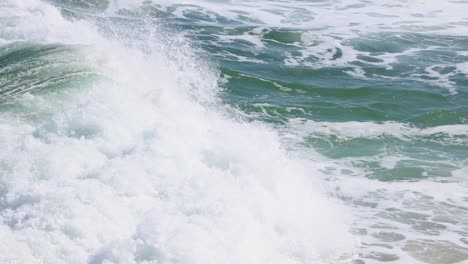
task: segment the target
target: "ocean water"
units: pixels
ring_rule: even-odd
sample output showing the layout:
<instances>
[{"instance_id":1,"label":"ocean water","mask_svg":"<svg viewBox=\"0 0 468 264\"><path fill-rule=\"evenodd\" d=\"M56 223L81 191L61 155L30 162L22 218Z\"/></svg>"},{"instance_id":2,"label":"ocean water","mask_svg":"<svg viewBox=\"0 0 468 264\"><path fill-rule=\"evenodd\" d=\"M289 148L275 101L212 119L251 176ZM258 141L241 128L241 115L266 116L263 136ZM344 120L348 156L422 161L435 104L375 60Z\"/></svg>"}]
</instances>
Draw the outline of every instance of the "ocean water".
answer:
<instances>
[{"instance_id":1,"label":"ocean water","mask_svg":"<svg viewBox=\"0 0 468 264\"><path fill-rule=\"evenodd\" d=\"M468 1L286 0L42 0L0 0L0 263L170 263L191 264L226 263L279 264L468 263Z\"/></svg>"}]
</instances>

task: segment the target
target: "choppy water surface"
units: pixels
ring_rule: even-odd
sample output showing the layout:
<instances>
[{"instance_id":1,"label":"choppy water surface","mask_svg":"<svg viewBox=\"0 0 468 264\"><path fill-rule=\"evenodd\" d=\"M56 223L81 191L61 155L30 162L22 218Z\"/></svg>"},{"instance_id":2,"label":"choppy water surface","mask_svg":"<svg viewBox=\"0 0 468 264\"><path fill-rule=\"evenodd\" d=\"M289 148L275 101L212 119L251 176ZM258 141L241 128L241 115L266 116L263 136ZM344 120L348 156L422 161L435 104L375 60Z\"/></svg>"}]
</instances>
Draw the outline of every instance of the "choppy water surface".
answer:
<instances>
[{"instance_id":1,"label":"choppy water surface","mask_svg":"<svg viewBox=\"0 0 468 264\"><path fill-rule=\"evenodd\" d=\"M376 1L340 0L306 1L293 0L231 1L185 0L178 1L82 0L0 0L0 263L404 263L464 263L468 261L468 1Z\"/></svg>"}]
</instances>

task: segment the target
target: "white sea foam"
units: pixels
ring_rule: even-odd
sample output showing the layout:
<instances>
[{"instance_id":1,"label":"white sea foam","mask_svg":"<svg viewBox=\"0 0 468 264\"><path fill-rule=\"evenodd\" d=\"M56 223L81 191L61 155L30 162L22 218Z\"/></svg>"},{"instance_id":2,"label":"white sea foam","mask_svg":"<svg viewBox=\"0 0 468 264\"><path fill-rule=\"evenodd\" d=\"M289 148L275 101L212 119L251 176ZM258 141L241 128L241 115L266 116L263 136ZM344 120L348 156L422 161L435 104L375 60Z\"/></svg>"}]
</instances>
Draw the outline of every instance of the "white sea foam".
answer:
<instances>
[{"instance_id":1,"label":"white sea foam","mask_svg":"<svg viewBox=\"0 0 468 264\"><path fill-rule=\"evenodd\" d=\"M466 76L468 76L468 62L464 62L466 63L461 63L456 65L458 71Z\"/></svg>"},{"instance_id":2,"label":"white sea foam","mask_svg":"<svg viewBox=\"0 0 468 264\"><path fill-rule=\"evenodd\" d=\"M464 1L447 1L443 3L436 1L409 1L401 0L390 3L379 1L368 1L364 3L358 0L318 1L275 1L271 0L253 1L248 0L234 1L183 0L177 1L152 1L161 9L181 18L188 18L194 12L208 19L193 20L193 23L212 26L228 26L216 19L221 17L244 27L254 27L257 34L224 35L219 34L220 41L236 41L251 42L258 50L269 49L257 28L272 29L285 29L302 33L302 43L287 44L296 46L299 54L286 52L283 63L288 66L319 68L324 67L349 67L353 69L344 72L360 79L367 79L366 67L359 66L363 64L370 68L377 67L390 70L400 63L400 58L408 56L414 57L416 66L419 60L418 55L431 50L437 51L439 47L431 47L420 34L432 37L441 36L467 37L466 22L468 18ZM440 73L432 70L434 65L424 65L410 71L405 78L411 81L416 81L447 89L450 94L454 95L458 93L453 77L457 72ZM393 41L400 38L402 51L367 52L353 46L349 41L365 37L377 42L377 46L386 44L386 40ZM420 40L409 40L415 42L409 47L405 47L407 38L406 33L419 35ZM121 6L135 2L129 1L119 1ZM393 75L390 71L389 75L380 74L382 79ZM371 60L363 59L364 56Z\"/></svg>"},{"instance_id":3,"label":"white sea foam","mask_svg":"<svg viewBox=\"0 0 468 264\"><path fill-rule=\"evenodd\" d=\"M96 34L92 26L85 21L69 22L65 21L57 9L43 2L35 0L21 0L13 2L9 1L4 1L3 5L0 4L0 25L3 29L0 33L0 40L6 42L19 41L48 42L52 43L57 42L67 44L79 43L82 44L89 44L98 41L101 37ZM80 34L70 34L70 28L72 28Z\"/></svg>"},{"instance_id":4,"label":"white sea foam","mask_svg":"<svg viewBox=\"0 0 468 264\"><path fill-rule=\"evenodd\" d=\"M287 153L280 143L281 139L274 130L263 125L240 122L227 117L217 99L219 79L214 71L193 55L193 50L183 37L172 36L175 46L169 49L156 34L152 40L158 43L149 54L103 38L92 23L84 21L66 22L54 7L35 0L17 0L0 2L0 44L18 41L71 44L84 64L107 79L88 87L67 90L57 94L34 93L11 99L16 110L1 112L0 120L0 263L175 263L328 263L342 255L355 253L354 240L348 232L351 207L355 216L354 227L364 229L362 255L381 253L398 256L397 263L422 263L414 259L415 250L404 249L409 241L433 241L425 248L430 254L439 247L433 240L445 240L462 247L467 214L457 206L466 203L466 167L454 170L450 179L427 179L416 182L383 182L362 177L369 174L368 168L355 165L360 161L373 162L389 170L410 158L400 154L334 160L325 158L311 150L301 159L297 153ZM248 26L255 26L254 33L260 34L259 27L288 27L302 30L319 29L317 33L304 33L302 37L302 54L287 61L302 67L345 66L370 53L354 50L326 34L331 33L346 40L354 38L361 32L390 32L416 29L433 34L466 35L462 21L467 18L461 2L436 3L399 1L395 3L346 1L319 2L232 1L181 1L174 14L181 17L191 10L216 13ZM344 140L359 138L374 139L393 137L408 142L416 138L446 136L457 144L466 142L467 124L419 128L396 122L322 122L291 119L286 135L304 137L310 136L335 137ZM434 48L425 47L375 55L380 61L371 63L388 69L402 56ZM112 15L121 8L134 8L141 5L140 1L119 0L111 2L107 14ZM247 34L224 40L229 41L245 40L251 42L256 50L266 48L261 38ZM350 204L346 207L326 197L331 185ZM405 237L402 241L388 242L375 235L389 230ZM367 258L365 263L376 263L385 258L377 254ZM306 64L305 59L312 55L320 57L317 64ZM465 63L455 65L459 73L467 74ZM167 10L174 1L155 1ZM366 77L359 66L348 73ZM333 59L337 47L343 52L342 57ZM426 73L439 77L433 66ZM419 224L429 224L428 230L421 230ZM241 14L249 14L246 21ZM310 11L299 14L300 9Z\"/></svg>"},{"instance_id":5,"label":"white sea foam","mask_svg":"<svg viewBox=\"0 0 468 264\"><path fill-rule=\"evenodd\" d=\"M375 138L385 136L395 137L404 140L411 140L415 137L422 136L428 136L440 134L444 134L448 136L464 136L468 135L468 125L464 124L450 125L446 125L424 128L419 128L411 126L407 124L390 121L381 123L352 121L346 122L321 122L296 118L297 119L291 119L288 126L290 130L302 135L308 135L312 134L323 135L331 135L343 138Z\"/></svg>"},{"instance_id":6,"label":"white sea foam","mask_svg":"<svg viewBox=\"0 0 468 264\"><path fill-rule=\"evenodd\" d=\"M379 150L370 155L345 157L336 159L320 159L322 170L328 174L328 181L336 186L337 195L348 201L349 205L355 208L356 219L354 227L362 242L361 255L367 263L380 263L392 260L401 263L446 263L455 262L464 263L468 255L465 238L468 212L464 205L468 198L466 190L468 187L466 179L468 173L466 160L448 159L445 152L438 154L434 149L421 149L428 152L428 159L413 155L414 148L408 151L403 145L432 139L435 144L446 144L465 148L468 125L448 125L423 128L419 128L396 122L327 122L307 121L300 119L291 119L285 133L294 141L303 142L303 137L312 137L334 140L329 149L334 149L333 144L346 144L352 140L375 140ZM414 172L410 170L416 167L422 171L407 180L402 179L398 180L382 181L388 177L403 177ZM435 176L433 172L445 170L444 176ZM389 139L401 139L400 143ZM305 156L310 154L307 150Z\"/></svg>"},{"instance_id":7,"label":"white sea foam","mask_svg":"<svg viewBox=\"0 0 468 264\"><path fill-rule=\"evenodd\" d=\"M9 41L29 41L39 45L45 43L73 44L83 63L107 78L80 89L69 87L63 91L28 94L11 99L17 109L0 113L0 263L297 263L327 263L354 252L354 239L348 232L350 216L346 208L329 198L319 178L320 170L307 162L290 156L283 150L276 132L262 125L239 122L227 117L216 103L218 77L208 66L193 56L193 52L184 39L177 40L180 48L174 46L142 52L105 39L87 22L70 22L63 20L53 7L35 0L9 1L9 8L0 7L3 19L20 18L8 34L1 35ZM159 41L158 46L166 46L157 36L150 41Z\"/></svg>"},{"instance_id":8,"label":"white sea foam","mask_svg":"<svg viewBox=\"0 0 468 264\"><path fill-rule=\"evenodd\" d=\"M329 29L347 35L352 35L357 31L379 32L386 31L392 32L410 28L421 29L433 32L449 33L453 35L464 35L468 34L463 28L461 21L468 18L467 14L464 10L464 1L450 1L442 3L435 1L416 1L410 2L402 0L390 3L375 1L363 3L357 0L323 1L319 2L301 1L274 1L270 0L252 1L248 0L236 1L219 1L185 0L177 1L176 7L172 1L165 1L159 0L154 2L166 10L170 7L175 7L177 15L183 16L192 10L208 14L211 12L244 24L258 24L274 27L300 28L304 29L317 28ZM136 3L133 1L117 1L120 7ZM250 19L246 21L241 17L246 13Z\"/></svg>"}]
</instances>

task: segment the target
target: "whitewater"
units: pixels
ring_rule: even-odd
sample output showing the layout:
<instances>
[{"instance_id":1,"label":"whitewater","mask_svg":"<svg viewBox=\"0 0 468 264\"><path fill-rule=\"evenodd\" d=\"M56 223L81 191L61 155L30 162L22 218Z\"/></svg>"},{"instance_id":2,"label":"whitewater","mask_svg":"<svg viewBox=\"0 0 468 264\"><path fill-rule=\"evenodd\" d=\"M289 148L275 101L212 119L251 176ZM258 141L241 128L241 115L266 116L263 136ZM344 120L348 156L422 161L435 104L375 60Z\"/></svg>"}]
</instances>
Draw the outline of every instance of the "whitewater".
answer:
<instances>
[{"instance_id":1,"label":"whitewater","mask_svg":"<svg viewBox=\"0 0 468 264\"><path fill-rule=\"evenodd\" d=\"M370 1L200 1L0 0L0 263L273 263L290 264L377 263L467 263L468 259L468 66L468 2L464 1L397 1L393 4Z\"/></svg>"}]
</instances>

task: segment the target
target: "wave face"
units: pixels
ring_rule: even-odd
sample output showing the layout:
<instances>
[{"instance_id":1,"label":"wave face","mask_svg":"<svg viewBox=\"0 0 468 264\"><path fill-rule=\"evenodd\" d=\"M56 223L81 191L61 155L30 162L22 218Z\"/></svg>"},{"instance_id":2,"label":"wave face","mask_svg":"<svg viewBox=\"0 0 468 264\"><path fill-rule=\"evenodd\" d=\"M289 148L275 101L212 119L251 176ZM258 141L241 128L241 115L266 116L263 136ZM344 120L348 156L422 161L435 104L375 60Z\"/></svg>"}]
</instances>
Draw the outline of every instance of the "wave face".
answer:
<instances>
[{"instance_id":1,"label":"wave face","mask_svg":"<svg viewBox=\"0 0 468 264\"><path fill-rule=\"evenodd\" d=\"M467 1L435 2L335 0L313 1L286 0L236 1L184 0L176 1L154 0L0 0L0 263L255 263L334 264L413 263L447 264L468 262L468 63Z\"/></svg>"}]
</instances>

